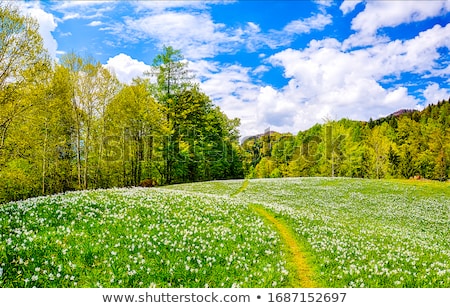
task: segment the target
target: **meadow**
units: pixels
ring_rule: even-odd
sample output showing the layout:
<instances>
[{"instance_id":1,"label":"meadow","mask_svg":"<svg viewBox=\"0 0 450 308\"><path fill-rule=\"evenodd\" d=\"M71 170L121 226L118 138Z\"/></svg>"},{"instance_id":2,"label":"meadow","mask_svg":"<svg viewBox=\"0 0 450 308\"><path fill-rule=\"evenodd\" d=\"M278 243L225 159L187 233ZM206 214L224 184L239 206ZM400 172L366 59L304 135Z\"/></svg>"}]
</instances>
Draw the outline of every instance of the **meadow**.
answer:
<instances>
[{"instance_id":1,"label":"meadow","mask_svg":"<svg viewBox=\"0 0 450 308\"><path fill-rule=\"evenodd\" d=\"M284 236L272 221L276 221L294 236L312 274L315 287L450 287L450 184L423 181L373 180L338 178L289 178L284 179L233 180L186 184L147 189L143 188L115 189L73 192L0 205L0 287L248 287L296 287L296 265Z\"/></svg>"},{"instance_id":2,"label":"meadow","mask_svg":"<svg viewBox=\"0 0 450 308\"><path fill-rule=\"evenodd\" d=\"M133 188L77 192L47 197L41 197L0 206L0 287L254 287L270 287L284 284L288 274L277 234L245 205L227 198L199 194L153 189Z\"/></svg>"},{"instance_id":3,"label":"meadow","mask_svg":"<svg viewBox=\"0 0 450 308\"><path fill-rule=\"evenodd\" d=\"M340 178L286 178L284 179L256 179L249 182L245 190L234 197L245 203L256 203L268 209L292 228L306 249L315 272L315 278L323 287L450 287L450 184L423 181L371 180ZM209 191L218 194L232 194L238 183L212 182L200 185L188 184L178 187L193 191Z\"/></svg>"}]
</instances>

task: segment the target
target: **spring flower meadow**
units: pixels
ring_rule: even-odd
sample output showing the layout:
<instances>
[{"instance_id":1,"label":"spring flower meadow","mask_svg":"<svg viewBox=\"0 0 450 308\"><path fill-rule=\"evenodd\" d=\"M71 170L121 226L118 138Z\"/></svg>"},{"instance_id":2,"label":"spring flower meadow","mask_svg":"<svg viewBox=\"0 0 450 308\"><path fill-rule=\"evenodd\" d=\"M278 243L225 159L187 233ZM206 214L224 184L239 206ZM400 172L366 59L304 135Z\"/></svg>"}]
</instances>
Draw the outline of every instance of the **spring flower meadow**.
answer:
<instances>
[{"instance_id":1,"label":"spring flower meadow","mask_svg":"<svg viewBox=\"0 0 450 308\"><path fill-rule=\"evenodd\" d=\"M340 178L285 178L283 179L259 179L251 180L247 188L235 197L242 202L259 204L270 210L291 227L308 250L316 275L316 280L324 287L383 287L450 288L450 185L446 183L419 181L371 180ZM216 194L228 195L239 188L239 181L181 185L177 188L193 191L209 191Z\"/></svg>"},{"instance_id":2,"label":"spring flower meadow","mask_svg":"<svg viewBox=\"0 0 450 308\"><path fill-rule=\"evenodd\" d=\"M277 233L251 212L246 205L227 198L184 192L137 188L77 192L47 197L42 197L0 206L0 262L1 266L0 287L254 287L271 287L275 285L283 285L288 274Z\"/></svg>"},{"instance_id":3,"label":"spring flower meadow","mask_svg":"<svg viewBox=\"0 0 450 308\"><path fill-rule=\"evenodd\" d=\"M171 288L290 287L295 270L289 262L290 256L280 235L274 227L252 209L253 204L261 206L289 228L304 249L316 281L321 287L421 287L450 288L450 188L448 184L332 178L293 178L281 179L219 181L178 185L156 188L139 188L81 191L36 198L0 205L0 287L58 287Z\"/></svg>"}]
</instances>

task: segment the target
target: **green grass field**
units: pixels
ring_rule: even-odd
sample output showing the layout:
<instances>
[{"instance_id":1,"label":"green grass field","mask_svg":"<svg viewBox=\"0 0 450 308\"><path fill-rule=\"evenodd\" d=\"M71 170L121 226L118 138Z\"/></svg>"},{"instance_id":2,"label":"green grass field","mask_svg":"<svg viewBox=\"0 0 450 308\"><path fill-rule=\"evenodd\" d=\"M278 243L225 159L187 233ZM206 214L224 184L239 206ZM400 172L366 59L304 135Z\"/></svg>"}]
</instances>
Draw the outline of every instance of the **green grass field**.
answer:
<instances>
[{"instance_id":1,"label":"green grass field","mask_svg":"<svg viewBox=\"0 0 450 308\"><path fill-rule=\"evenodd\" d=\"M272 287L320 286L327 287L450 287L450 184L421 181L384 181L338 178L293 178L289 179L234 180L177 185L152 189L136 188L75 192L0 205L0 287ZM299 257L306 267L299 270ZM308 271L309 284L302 275Z\"/></svg>"}]
</instances>

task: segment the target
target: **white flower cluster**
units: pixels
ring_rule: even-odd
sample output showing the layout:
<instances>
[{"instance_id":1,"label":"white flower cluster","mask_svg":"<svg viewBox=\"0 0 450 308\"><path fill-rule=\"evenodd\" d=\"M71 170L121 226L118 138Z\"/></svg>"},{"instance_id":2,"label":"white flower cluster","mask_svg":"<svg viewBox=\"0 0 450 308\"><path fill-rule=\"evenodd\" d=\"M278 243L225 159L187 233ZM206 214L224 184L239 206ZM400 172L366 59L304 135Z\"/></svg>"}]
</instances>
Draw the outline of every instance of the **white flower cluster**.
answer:
<instances>
[{"instance_id":1,"label":"white flower cluster","mask_svg":"<svg viewBox=\"0 0 450 308\"><path fill-rule=\"evenodd\" d=\"M419 187L399 182L379 181L339 178L292 178L290 179L271 179L251 180L247 190L237 196L240 200L264 205L285 218L310 245L312 253L320 265L321 280L326 281L329 287L450 287L450 218L448 212L450 197L445 187L435 193L430 192L428 187Z\"/></svg>"},{"instance_id":2,"label":"white flower cluster","mask_svg":"<svg viewBox=\"0 0 450 308\"><path fill-rule=\"evenodd\" d=\"M232 287L253 287L282 286L287 280L286 258L281 249L281 242L277 233L250 210L247 205L225 197L171 190L134 188L73 192L57 196L42 197L0 206L0 227L5 226L0 235L0 251L7 248L16 259L6 269L11 276L17 275L17 280L4 280L0 275L0 287L137 287L154 285L160 287Z\"/></svg>"}]
</instances>

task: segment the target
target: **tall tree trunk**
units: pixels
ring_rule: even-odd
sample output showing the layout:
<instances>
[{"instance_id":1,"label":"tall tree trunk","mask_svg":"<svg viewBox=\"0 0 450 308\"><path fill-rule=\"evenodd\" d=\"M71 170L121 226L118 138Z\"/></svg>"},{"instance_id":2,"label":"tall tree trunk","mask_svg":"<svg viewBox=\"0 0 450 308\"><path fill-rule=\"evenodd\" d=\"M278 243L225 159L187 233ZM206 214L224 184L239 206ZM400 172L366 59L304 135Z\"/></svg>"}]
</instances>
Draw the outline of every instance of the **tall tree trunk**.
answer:
<instances>
[{"instance_id":1,"label":"tall tree trunk","mask_svg":"<svg viewBox=\"0 0 450 308\"><path fill-rule=\"evenodd\" d=\"M45 123L45 135L43 145L42 167L42 195L45 195L46 188L45 184L46 174L46 169L47 161L46 156L47 148L48 134L48 130L47 123Z\"/></svg>"},{"instance_id":2,"label":"tall tree trunk","mask_svg":"<svg viewBox=\"0 0 450 308\"><path fill-rule=\"evenodd\" d=\"M78 184L78 188L81 189L82 185L81 158L81 142L80 129L78 125L77 124L76 141L76 149L77 169L77 174Z\"/></svg>"},{"instance_id":3,"label":"tall tree trunk","mask_svg":"<svg viewBox=\"0 0 450 308\"><path fill-rule=\"evenodd\" d=\"M88 187L88 169L90 150L89 152L90 141L89 143L90 135L90 125L89 122L86 128L85 142L84 145L84 161L83 180L83 189L87 189Z\"/></svg>"}]
</instances>

